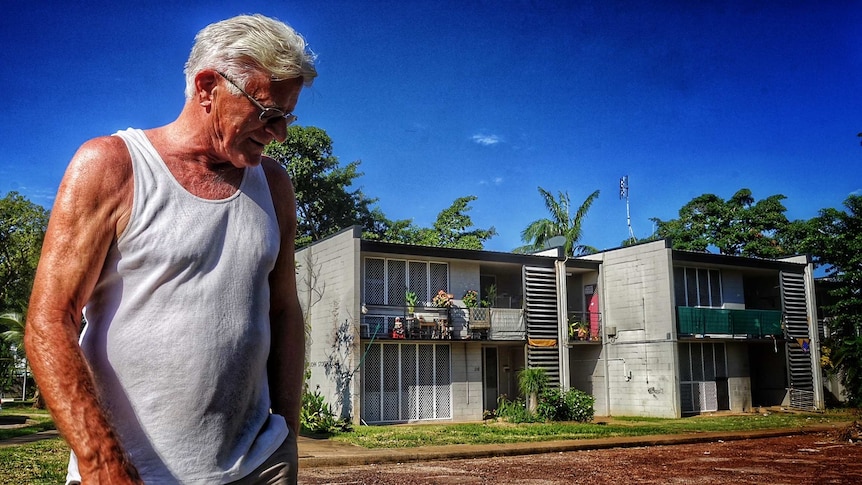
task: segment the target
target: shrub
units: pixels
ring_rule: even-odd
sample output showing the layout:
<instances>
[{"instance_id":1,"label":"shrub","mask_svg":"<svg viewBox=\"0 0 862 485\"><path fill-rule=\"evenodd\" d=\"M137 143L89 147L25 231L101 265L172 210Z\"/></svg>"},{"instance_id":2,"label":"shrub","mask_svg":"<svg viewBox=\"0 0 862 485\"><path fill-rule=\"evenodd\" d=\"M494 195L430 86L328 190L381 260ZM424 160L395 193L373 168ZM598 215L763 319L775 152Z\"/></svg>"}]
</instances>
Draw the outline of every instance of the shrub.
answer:
<instances>
[{"instance_id":1,"label":"shrub","mask_svg":"<svg viewBox=\"0 0 862 485\"><path fill-rule=\"evenodd\" d=\"M349 431L351 427L349 420L345 419L338 419L325 399L321 394L318 387L314 393L304 392L302 398L302 407L300 411L300 423L303 432L315 434L329 434L339 431Z\"/></svg>"},{"instance_id":2,"label":"shrub","mask_svg":"<svg viewBox=\"0 0 862 485\"><path fill-rule=\"evenodd\" d=\"M594 416L594 407L595 398L585 392L575 389L570 389L564 393L558 389L554 388L548 388L542 393L537 410L537 415L547 421L567 421L588 422L592 420Z\"/></svg>"},{"instance_id":3,"label":"shrub","mask_svg":"<svg viewBox=\"0 0 862 485\"><path fill-rule=\"evenodd\" d=\"M496 416L506 421L514 424L534 422L541 420L538 416L529 413L524 401L520 399L516 399L511 401L507 399L505 395L501 395L498 399L498 406L496 412Z\"/></svg>"}]
</instances>

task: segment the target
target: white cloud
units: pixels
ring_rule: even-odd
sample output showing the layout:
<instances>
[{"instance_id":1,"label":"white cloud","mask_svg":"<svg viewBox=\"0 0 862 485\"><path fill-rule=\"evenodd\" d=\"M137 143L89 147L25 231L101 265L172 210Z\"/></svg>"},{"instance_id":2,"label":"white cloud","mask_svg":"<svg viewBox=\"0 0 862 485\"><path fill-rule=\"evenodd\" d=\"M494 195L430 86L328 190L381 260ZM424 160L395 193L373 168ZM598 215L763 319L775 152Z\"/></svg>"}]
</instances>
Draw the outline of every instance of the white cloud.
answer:
<instances>
[{"instance_id":1,"label":"white cloud","mask_svg":"<svg viewBox=\"0 0 862 485\"><path fill-rule=\"evenodd\" d=\"M497 135L489 134L484 134L480 133L473 136L472 139L475 143L485 146L490 146L498 144L502 141Z\"/></svg>"}]
</instances>

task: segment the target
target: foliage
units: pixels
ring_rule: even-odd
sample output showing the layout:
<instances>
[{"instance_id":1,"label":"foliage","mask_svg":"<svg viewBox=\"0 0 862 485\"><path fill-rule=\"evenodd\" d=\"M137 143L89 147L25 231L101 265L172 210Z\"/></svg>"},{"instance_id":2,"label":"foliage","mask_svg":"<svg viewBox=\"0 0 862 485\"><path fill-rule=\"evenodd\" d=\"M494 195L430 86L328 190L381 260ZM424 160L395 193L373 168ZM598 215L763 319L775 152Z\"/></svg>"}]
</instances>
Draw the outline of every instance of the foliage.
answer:
<instances>
[{"instance_id":1,"label":"foliage","mask_svg":"<svg viewBox=\"0 0 862 485\"><path fill-rule=\"evenodd\" d=\"M586 321L580 318L576 315L569 316L568 327L568 334L569 338L581 338L589 335L589 322Z\"/></svg>"},{"instance_id":2,"label":"foliage","mask_svg":"<svg viewBox=\"0 0 862 485\"><path fill-rule=\"evenodd\" d=\"M528 412L526 405L522 399L508 400L504 394L498 397L496 416L510 423L516 424L534 422L541 420L537 415Z\"/></svg>"},{"instance_id":3,"label":"foliage","mask_svg":"<svg viewBox=\"0 0 862 485\"><path fill-rule=\"evenodd\" d=\"M485 290L485 297L481 302L483 307L489 307L487 308L493 307L496 301L497 293L497 288L496 284L490 284Z\"/></svg>"},{"instance_id":4,"label":"foliage","mask_svg":"<svg viewBox=\"0 0 862 485\"><path fill-rule=\"evenodd\" d=\"M533 393L541 393L547 385L548 381L548 377L545 370L541 368L528 368L518 372L518 377L519 389L525 396Z\"/></svg>"},{"instance_id":5,"label":"foliage","mask_svg":"<svg viewBox=\"0 0 862 485\"><path fill-rule=\"evenodd\" d=\"M349 421L336 418L335 414L320 392L318 387L313 394L306 390L302 396L302 406L300 412L300 421L302 432L317 434L329 434L341 431L349 431L351 426Z\"/></svg>"},{"instance_id":6,"label":"foliage","mask_svg":"<svg viewBox=\"0 0 862 485\"><path fill-rule=\"evenodd\" d=\"M810 221L814 229L805 241L805 246L814 256L814 263L826 268L830 302L823 308L830 317L826 319L829 330L829 337L824 344L832 350L828 357L841 376L849 404L853 406L862 406L862 196L853 195L844 201L845 211L832 208L821 210L819 216Z\"/></svg>"},{"instance_id":7,"label":"foliage","mask_svg":"<svg viewBox=\"0 0 862 485\"><path fill-rule=\"evenodd\" d=\"M286 141L279 143L275 141L266 146L265 154L274 159L286 169L292 179L296 195L297 213L297 247L302 247L353 225L359 225L372 231L379 226L383 217L379 210L371 208L377 199L368 198L360 189L349 190L355 179L363 175L358 170L360 160L341 166L337 157L332 154L332 141L325 131L317 127L292 125L288 127Z\"/></svg>"},{"instance_id":8,"label":"foliage","mask_svg":"<svg viewBox=\"0 0 862 485\"><path fill-rule=\"evenodd\" d=\"M521 232L521 238L527 245L515 249L514 252L532 252L545 249L545 243L555 236L565 236L564 254L568 256L575 256L597 252L596 248L579 244L582 236L582 224L592 204L598 197L600 193L598 189L588 196L577 210L574 215L569 214L572 206L568 192L559 192L557 199L549 192L541 187L537 189L543 198L545 206L550 214L550 218L544 218L532 222Z\"/></svg>"},{"instance_id":9,"label":"foliage","mask_svg":"<svg viewBox=\"0 0 862 485\"><path fill-rule=\"evenodd\" d=\"M0 200L0 309L6 309L17 312L22 312L26 309L50 213L42 207L29 201L13 190Z\"/></svg>"},{"instance_id":10,"label":"foliage","mask_svg":"<svg viewBox=\"0 0 862 485\"><path fill-rule=\"evenodd\" d=\"M781 202L787 197L779 193L756 202L750 190L744 187L726 201L714 194L704 194L694 198L679 210L679 218L663 221L657 218L651 219L657 226L655 237L671 239L674 249L705 252L714 247L722 254L752 257L775 258L798 253L796 233L789 233L785 239L785 231L790 228L801 229L798 225L792 227L785 215L786 209Z\"/></svg>"},{"instance_id":11,"label":"foliage","mask_svg":"<svg viewBox=\"0 0 862 485\"><path fill-rule=\"evenodd\" d=\"M441 289L433 298L431 303L433 307L442 308L447 308L451 306L454 295L450 294L445 291Z\"/></svg>"},{"instance_id":12,"label":"foliage","mask_svg":"<svg viewBox=\"0 0 862 485\"><path fill-rule=\"evenodd\" d=\"M548 382L548 377L544 369L540 368L528 368L518 372L518 382L520 391L528 398L528 410L530 414L535 413L538 405L538 399L546 387Z\"/></svg>"},{"instance_id":13,"label":"foliage","mask_svg":"<svg viewBox=\"0 0 862 485\"><path fill-rule=\"evenodd\" d=\"M595 398L585 392L575 389L570 389L564 392L557 388L546 388L543 392L539 400L539 404L537 410L537 414L543 421L566 421L589 422L593 420Z\"/></svg>"},{"instance_id":14,"label":"foliage","mask_svg":"<svg viewBox=\"0 0 862 485\"><path fill-rule=\"evenodd\" d=\"M463 296L462 300L466 308L473 308L477 307L479 303L478 294L475 290L467 290Z\"/></svg>"},{"instance_id":15,"label":"foliage","mask_svg":"<svg viewBox=\"0 0 862 485\"><path fill-rule=\"evenodd\" d=\"M25 358L23 342L24 324L25 320L22 314L14 312L0 314L0 394L8 390L14 379L16 364Z\"/></svg>"},{"instance_id":16,"label":"foliage","mask_svg":"<svg viewBox=\"0 0 862 485\"><path fill-rule=\"evenodd\" d=\"M439 213L432 228L421 228L414 225L409 220L393 221L386 220L383 225L386 229L379 239L390 242L436 247L479 250L483 249L485 241L496 235L496 230L492 227L487 229L473 228L473 222L468 213L471 208L469 203L477 199L474 195L457 198L450 206Z\"/></svg>"},{"instance_id":17,"label":"foliage","mask_svg":"<svg viewBox=\"0 0 862 485\"><path fill-rule=\"evenodd\" d=\"M409 290L405 292L405 301L408 308L408 311L412 313L418 304L418 297L416 293Z\"/></svg>"}]
</instances>

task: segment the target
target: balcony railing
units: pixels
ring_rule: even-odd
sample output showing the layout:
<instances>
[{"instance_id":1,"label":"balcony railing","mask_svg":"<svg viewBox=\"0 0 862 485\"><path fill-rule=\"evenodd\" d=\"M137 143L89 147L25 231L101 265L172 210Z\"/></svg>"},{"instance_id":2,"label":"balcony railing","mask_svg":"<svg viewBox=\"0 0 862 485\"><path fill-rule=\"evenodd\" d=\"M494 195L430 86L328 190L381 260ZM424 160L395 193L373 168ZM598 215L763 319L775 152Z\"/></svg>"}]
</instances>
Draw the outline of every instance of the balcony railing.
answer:
<instances>
[{"instance_id":1,"label":"balcony railing","mask_svg":"<svg viewBox=\"0 0 862 485\"><path fill-rule=\"evenodd\" d=\"M678 327L678 333L682 336L726 336L748 338L758 338L783 335L781 311L767 310L748 310L726 309L691 307L677 307Z\"/></svg>"},{"instance_id":2,"label":"balcony railing","mask_svg":"<svg viewBox=\"0 0 862 485\"><path fill-rule=\"evenodd\" d=\"M384 305L366 305L366 312L360 318L360 334L362 339L407 339L416 340L443 339L466 340L470 339L481 340L526 340L526 327L522 309L488 308L458 308L415 307L412 314L407 307Z\"/></svg>"},{"instance_id":3,"label":"balcony railing","mask_svg":"<svg viewBox=\"0 0 862 485\"><path fill-rule=\"evenodd\" d=\"M569 341L573 343L587 342L592 343L601 343L602 339L602 315L598 312L568 312L569 332Z\"/></svg>"}]
</instances>

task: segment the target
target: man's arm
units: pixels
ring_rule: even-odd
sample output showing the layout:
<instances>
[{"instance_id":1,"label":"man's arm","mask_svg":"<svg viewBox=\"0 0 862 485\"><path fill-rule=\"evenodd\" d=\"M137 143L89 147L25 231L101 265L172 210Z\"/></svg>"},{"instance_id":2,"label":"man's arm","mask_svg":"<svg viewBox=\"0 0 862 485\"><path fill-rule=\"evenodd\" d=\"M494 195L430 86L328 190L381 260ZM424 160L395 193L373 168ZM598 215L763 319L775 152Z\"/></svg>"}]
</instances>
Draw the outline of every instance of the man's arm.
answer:
<instances>
[{"instance_id":1,"label":"man's arm","mask_svg":"<svg viewBox=\"0 0 862 485\"><path fill-rule=\"evenodd\" d=\"M299 419L304 372L305 354L305 328L297 294L295 262L296 207L294 190L289 177L283 168L273 161L265 158L263 161L280 227L281 239L280 251L275 267L269 277L271 297L270 309L271 331L271 347L268 365L268 376L273 412L284 416L292 432L298 434L300 430Z\"/></svg>"},{"instance_id":2,"label":"man's arm","mask_svg":"<svg viewBox=\"0 0 862 485\"><path fill-rule=\"evenodd\" d=\"M83 483L141 483L134 468L128 461L99 401L93 376L77 342L83 307L93 291L110 246L127 222L132 196L132 182L130 160L123 141L115 137L104 137L87 142L75 154L60 185L49 223L29 305L25 336L25 346L34 377L59 430L77 456Z\"/></svg>"}]
</instances>

